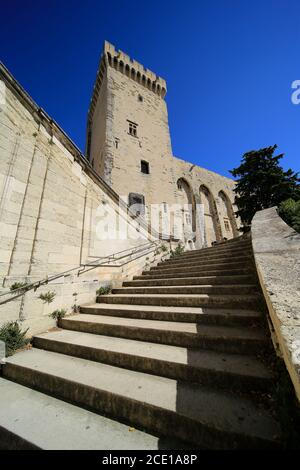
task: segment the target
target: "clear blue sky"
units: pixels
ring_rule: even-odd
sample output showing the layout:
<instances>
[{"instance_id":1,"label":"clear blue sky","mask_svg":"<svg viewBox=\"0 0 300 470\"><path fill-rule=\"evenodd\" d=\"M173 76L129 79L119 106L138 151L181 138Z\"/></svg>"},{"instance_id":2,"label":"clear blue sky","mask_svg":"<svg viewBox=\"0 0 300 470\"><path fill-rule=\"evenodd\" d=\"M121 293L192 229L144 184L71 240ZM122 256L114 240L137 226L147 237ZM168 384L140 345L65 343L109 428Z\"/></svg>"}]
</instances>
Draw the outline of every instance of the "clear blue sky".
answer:
<instances>
[{"instance_id":1,"label":"clear blue sky","mask_svg":"<svg viewBox=\"0 0 300 470\"><path fill-rule=\"evenodd\" d=\"M291 83L300 78L299 54L300 34L300 0L188 0L184 1L106 0L10 0L1 4L1 59L39 105L45 109L62 127L82 150L85 146L86 115L103 41L107 40L167 80L168 92L166 96L174 155L227 176L228 170L238 165L243 152L278 143L279 151L285 153L282 165L300 171L300 107L291 103Z\"/></svg>"}]
</instances>

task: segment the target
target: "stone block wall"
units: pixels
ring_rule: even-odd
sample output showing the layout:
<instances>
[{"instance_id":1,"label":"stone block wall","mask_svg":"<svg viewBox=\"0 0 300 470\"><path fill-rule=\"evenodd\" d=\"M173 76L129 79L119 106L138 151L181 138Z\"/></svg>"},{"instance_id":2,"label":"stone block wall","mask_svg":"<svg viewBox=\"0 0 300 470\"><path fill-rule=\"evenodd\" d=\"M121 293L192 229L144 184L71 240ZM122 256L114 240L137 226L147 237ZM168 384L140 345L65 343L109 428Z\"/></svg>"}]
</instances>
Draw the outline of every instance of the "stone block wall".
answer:
<instances>
[{"instance_id":1,"label":"stone block wall","mask_svg":"<svg viewBox=\"0 0 300 470\"><path fill-rule=\"evenodd\" d=\"M101 285L108 283L119 285L123 276L128 277L140 272L146 263L145 256L122 267L97 268L77 276L81 266L93 262L99 257L103 257L144 244L152 239L146 228L128 214L124 204L120 206L118 197L94 172L76 147L58 126L35 104L4 67L0 68L0 79L5 88L5 95L0 104L0 294L8 292L10 286L16 282L32 283L52 275L72 270L64 276L13 301L0 306L0 323L21 318L30 329L30 334L42 331L55 324L48 316L50 310L65 308L69 311L74 303L73 293L77 292L77 303L94 302L96 289ZM55 301L48 305L38 299L39 294L51 290L56 292ZM110 233L116 222L123 227L122 237Z\"/></svg>"}]
</instances>

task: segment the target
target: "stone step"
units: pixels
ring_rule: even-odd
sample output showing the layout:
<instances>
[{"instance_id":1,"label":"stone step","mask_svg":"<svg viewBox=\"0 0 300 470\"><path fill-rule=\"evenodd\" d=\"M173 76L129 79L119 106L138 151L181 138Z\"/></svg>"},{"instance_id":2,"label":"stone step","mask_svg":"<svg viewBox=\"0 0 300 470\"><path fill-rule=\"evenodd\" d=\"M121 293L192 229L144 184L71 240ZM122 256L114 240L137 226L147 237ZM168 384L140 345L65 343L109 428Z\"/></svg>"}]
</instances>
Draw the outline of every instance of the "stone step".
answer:
<instances>
[{"instance_id":1,"label":"stone step","mask_svg":"<svg viewBox=\"0 0 300 470\"><path fill-rule=\"evenodd\" d=\"M226 295L188 294L190 295L182 294L149 294L132 294L128 295L124 294L116 294L112 295L102 295L97 297L97 302L99 303L137 305L177 306L190 307L209 307L222 308L255 309L260 308L262 301L260 294L252 295Z\"/></svg>"},{"instance_id":2,"label":"stone step","mask_svg":"<svg viewBox=\"0 0 300 470\"><path fill-rule=\"evenodd\" d=\"M191 256L205 254L209 255L212 253L224 253L245 250L252 250L252 243L250 242L242 242L244 243L240 243L233 245L218 245L212 246L205 248L201 248L198 250L194 250L184 251L180 256Z\"/></svg>"},{"instance_id":3,"label":"stone step","mask_svg":"<svg viewBox=\"0 0 300 470\"><path fill-rule=\"evenodd\" d=\"M254 310L238 310L205 308L149 306L145 305L135 305L113 304L96 303L91 305L80 307L81 313L86 314L103 315L141 319L186 322L205 324L234 325L244 325L252 326L260 323L262 319L262 313Z\"/></svg>"},{"instance_id":4,"label":"stone step","mask_svg":"<svg viewBox=\"0 0 300 470\"><path fill-rule=\"evenodd\" d=\"M125 295L130 294L189 294L223 294L227 295L232 294L249 294L257 292L257 284L250 284L248 285L200 285L202 286L195 285L167 286L145 287L125 287L112 289L112 294L121 294Z\"/></svg>"},{"instance_id":5,"label":"stone step","mask_svg":"<svg viewBox=\"0 0 300 470\"><path fill-rule=\"evenodd\" d=\"M244 256L245 257L216 258L209 260L210 259L197 260L191 259L193 260L184 260L176 259L169 261L169 260L162 262L158 263L157 267L163 267L161 266L168 267L177 268L183 267L196 266L211 265L209 266L225 264L229 266L235 263L241 263L246 264L252 262L252 258Z\"/></svg>"},{"instance_id":6,"label":"stone step","mask_svg":"<svg viewBox=\"0 0 300 470\"><path fill-rule=\"evenodd\" d=\"M247 240L249 241L241 241L238 243L223 243L195 250L184 251L184 255L187 255L196 253L207 253L214 252L227 251L241 249L245 248L245 249L249 248L250 249L252 248L252 244L251 240Z\"/></svg>"},{"instance_id":7,"label":"stone step","mask_svg":"<svg viewBox=\"0 0 300 470\"><path fill-rule=\"evenodd\" d=\"M265 335L263 330L256 328L207 325L200 325L195 323L171 322L128 318L120 317L83 314L73 316L64 318L59 321L59 325L61 328L88 333L111 336L121 337L131 339L177 346L190 347L195 347L217 351L241 354L254 354L267 347L269 343Z\"/></svg>"},{"instance_id":8,"label":"stone step","mask_svg":"<svg viewBox=\"0 0 300 470\"><path fill-rule=\"evenodd\" d=\"M236 389L246 392L253 391L269 391L274 378L272 373L263 363L253 356L241 356L198 349L193 349L108 336L103 336L66 330L50 332L34 337L34 347L59 353L138 371L175 379L217 387L221 387L229 390Z\"/></svg>"},{"instance_id":9,"label":"stone step","mask_svg":"<svg viewBox=\"0 0 300 470\"><path fill-rule=\"evenodd\" d=\"M239 284L253 284L254 280L254 276L248 275L238 275L236 276L204 276L200 277L170 278L165 279L163 278L145 279L143 275L138 279L131 281L126 281L122 283L124 287L168 286L198 285L223 285L230 284L228 285Z\"/></svg>"},{"instance_id":10,"label":"stone step","mask_svg":"<svg viewBox=\"0 0 300 470\"><path fill-rule=\"evenodd\" d=\"M214 276L214 277L225 276L232 276L247 275L254 274L254 271L248 267L241 268L235 269L204 270L200 268L192 268L188 271L178 272L178 270L174 270L174 273L167 272L162 274L158 271L143 271L143 274L140 276L134 276L132 280L147 279L152 279L150 278L159 279L175 278L198 277L205 276L209 277Z\"/></svg>"},{"instance_id":11,"label":"stone step","mask_svg":"<svg viewBox=\"0 0 300 470\"><path fill-rule=\"evenodd\" d=\"M165 272L174 272L172 273L181 272L188 272L194 270L202 271L201 270L207 271L212 270L222 270L238 269L246 267L248 268L250 267L249 262L239 261L240 262L235 261L235 262L210 263L204 264L200 263L192 264L194 263L181 265L180 266L164 265L153 267L148 272L153 273L158 271L162 273Z\"/></svg>"},{"instance_id":12,"label":"stone step","mask_svg":"<svg viewBox=\"0 0 300 470\"><path fill-rule=\"evenodd\" d=\"M232 259L240 260L238 259L252 259L254 254L249 250L248 252L242 251L244 252L238 253L234 252L226 254L202 255L187 256L181 255L176 256L160 262L160 264L164 263L168 264L188 262L187 263L200 261L199 262L207 261L207 262L219 260L220 261L229 261Z\"/></svg>"},{"instance_id":13,"label":"stone step","mask_svg":"<svg viewBox=\"0 0 300 470\"><path fill-rule=\"evenodd\" d=\"M187 441L199 447L212 449L261 448L278 448L280 444L280 427L269 412L249 399L197 385L104 364L47 351L35 349L21 352L9 358L3 369L4 377L80 406L124 420L153 433L170 436Z\"/></svg>"},{"instance_id":14,"label":"stone step","mask_svg":"<svg viewBox=\"0 0 300 470\"><path fill-rule=\"evenodd\" d=\"M252 250L248 249L247 250L243 249L244 250L234 250L226 251L211 253L208 254L204 253L187 254L183 253L183 254L168 258L165 262L169 262L177 260L188 260L186 261L195 260L201 260L206 259L208 260L217 258L221 258L228 259L233 256L235 257L252 256Z\"/></svg>"},{"instance_id":15,"label":"stone step","mask_svg":"<svg viewBox=\"0 0 300 470\"><path fill-rule=\"evenodd\" d=\"M132 428L126 425L58 399L0 377L0 450L34 450L38 449L49 450L149 450L165 448L177 449L178 442L159 438ZM28 381L27 385L32 386L32 382Z\"/></svg>"}]
</instances>

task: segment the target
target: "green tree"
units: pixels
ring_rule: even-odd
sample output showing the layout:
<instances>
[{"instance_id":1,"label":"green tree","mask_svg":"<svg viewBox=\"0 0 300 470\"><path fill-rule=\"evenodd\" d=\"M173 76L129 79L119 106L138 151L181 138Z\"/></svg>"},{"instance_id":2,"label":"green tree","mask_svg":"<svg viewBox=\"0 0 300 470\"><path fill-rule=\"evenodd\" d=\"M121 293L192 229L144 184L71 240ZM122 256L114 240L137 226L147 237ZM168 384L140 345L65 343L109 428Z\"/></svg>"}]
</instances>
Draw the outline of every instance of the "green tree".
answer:
<instances>
[{"instance_id":1,"label":"green tree","mask_svg":"<svg viewBox=\"0 0 300 470\"><path fill-rule=\"evenodd\" d=\"M248 152L243 155L240 166L231 170L231 173L236 180L236 186L234 190L236 194L235 200L238 210L235 214L240 217L246 230L249 225L256 211L279 205L283 201L291 198L297 201L300 199L300 188L298 174L289 169L285 172L279 163L284 154L274 155L277 145Z\"/></svg>"},{"instance_id":2,"label":"green tree","mask_svg":"<svg viewBox=\"0 0 300 470\"><path fill-rule=\"evenodd\" d=\"M292 199L288 199L288 200L282 202L279 206L279 214L288 225L289 225L295 230L300 233L300 200L296 201Z\"/></svg>"}]
</instances>

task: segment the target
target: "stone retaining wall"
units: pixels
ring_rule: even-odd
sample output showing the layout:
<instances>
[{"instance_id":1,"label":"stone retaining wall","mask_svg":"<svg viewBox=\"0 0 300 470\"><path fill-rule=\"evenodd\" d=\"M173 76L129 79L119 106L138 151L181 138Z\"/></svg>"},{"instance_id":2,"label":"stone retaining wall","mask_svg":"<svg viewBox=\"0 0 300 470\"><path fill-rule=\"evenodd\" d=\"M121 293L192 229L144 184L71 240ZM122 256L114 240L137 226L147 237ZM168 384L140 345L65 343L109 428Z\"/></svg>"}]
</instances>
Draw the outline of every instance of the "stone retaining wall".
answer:
<instances>
[{"instance_id":1,"label":"stone retaining wall","mask_svg":"<svg viewBox=\"0 0 300 470\"><path fill-rule=\"evenodd\" d=\"M293 383L298 398L300 401L300 234L296 232L280 218L275 207L257 212L252 221L252 241L256 265L261 285L268 307L270 317L274 331L273 337L277 342L278 350L283 357Z\"/></svg>"}]
</instances>

